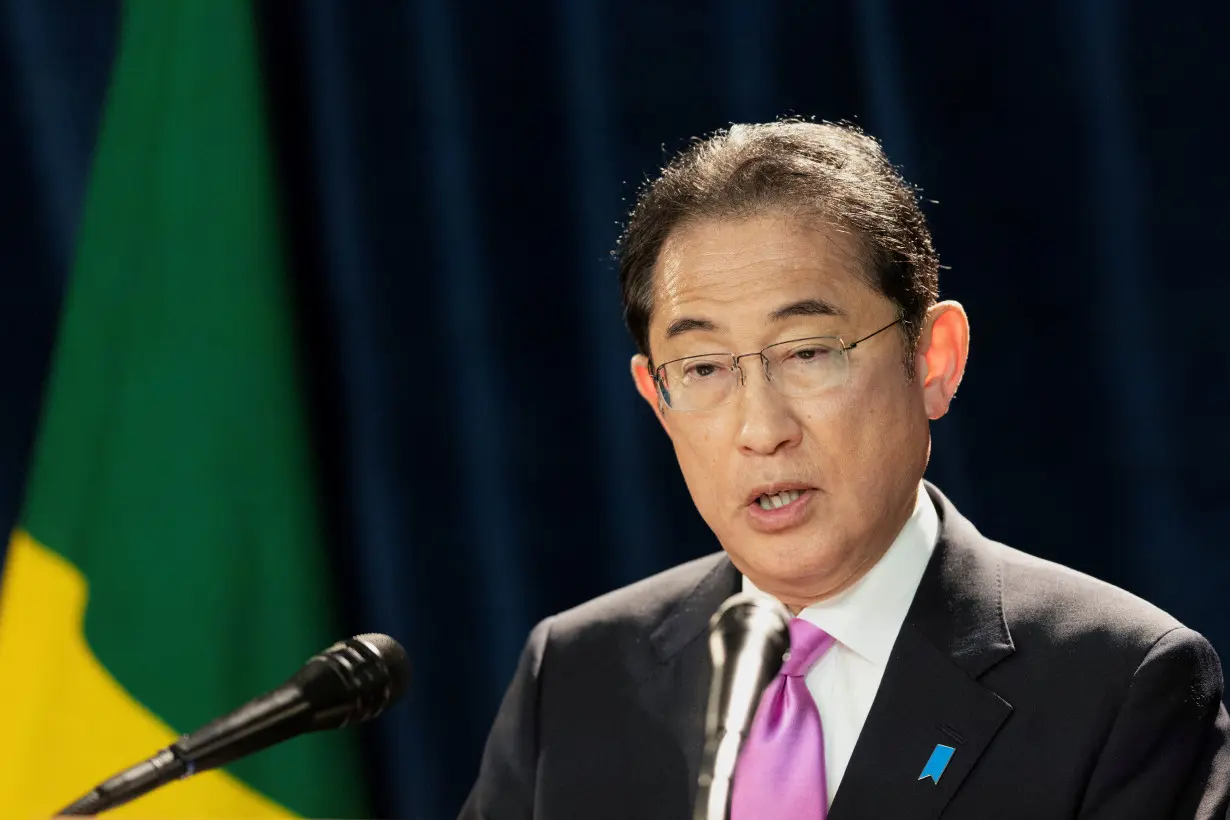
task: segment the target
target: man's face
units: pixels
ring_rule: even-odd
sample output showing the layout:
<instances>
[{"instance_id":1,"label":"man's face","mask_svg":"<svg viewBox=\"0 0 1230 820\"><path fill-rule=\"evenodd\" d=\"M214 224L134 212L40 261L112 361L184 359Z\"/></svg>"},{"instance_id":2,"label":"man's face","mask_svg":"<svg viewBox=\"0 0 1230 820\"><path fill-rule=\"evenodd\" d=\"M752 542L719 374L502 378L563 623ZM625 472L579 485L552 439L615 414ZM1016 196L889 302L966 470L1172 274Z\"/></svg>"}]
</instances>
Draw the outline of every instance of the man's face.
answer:
<instances>
[{"instance_id":1,"label":"man's face","mask_svg":"<svg viewBox=\"0 0 1230 820\"><path fill-rule=\"evenodd\" d=\"M639 389L652 404L671 439L685 479L698 510L738 568L759 587L787 603L803 604L833 595L860 577L886 550L910 514L929 453L928 416L937 417L926 393L928 359L919 351L916 379L906 378L903 337L895 326L848 351L846 379L814 395L790 399L766 381L759 356L739 360L746 377L727 403L712 410L684 412L661 406L641 356L632 362ZM816 336L838 336L848 345L896 320L894 305L858 277L858 260L848 236L789 217L771 215L743 221L711 221L681 227L667 239L655 270L650 346L655 364L695 354L755 352L775 343ZM762 490L797 489L799 498L782 507L766 511L757 497ZM774 319L774 314L803 303L832 306L833 316L796 311Z\"/></svg>"}]
</instances>

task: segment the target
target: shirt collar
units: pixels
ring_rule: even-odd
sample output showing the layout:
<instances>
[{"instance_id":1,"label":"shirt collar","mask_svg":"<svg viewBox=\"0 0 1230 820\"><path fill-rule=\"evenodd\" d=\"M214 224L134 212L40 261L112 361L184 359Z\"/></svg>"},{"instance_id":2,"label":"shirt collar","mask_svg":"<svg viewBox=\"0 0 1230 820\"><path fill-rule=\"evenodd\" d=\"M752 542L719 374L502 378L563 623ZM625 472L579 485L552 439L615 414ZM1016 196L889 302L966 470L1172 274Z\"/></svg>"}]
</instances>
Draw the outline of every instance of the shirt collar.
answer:
<instances>
[{"instance_id":1,"label":"shirt collar","mask_svg":"<svg viewBox=\"0 0 1230 820\"><path fill-rule=\"evenodd\" d=\"M798 616L829 633L840 643L878 666L886 666L891 651L938 539L939 525L938 512L920 481L914 510L888 551L856 584L833 598L806 607ZM755 593L761 592L743 575L743 591Z\"/></svg>"}]
</instances>

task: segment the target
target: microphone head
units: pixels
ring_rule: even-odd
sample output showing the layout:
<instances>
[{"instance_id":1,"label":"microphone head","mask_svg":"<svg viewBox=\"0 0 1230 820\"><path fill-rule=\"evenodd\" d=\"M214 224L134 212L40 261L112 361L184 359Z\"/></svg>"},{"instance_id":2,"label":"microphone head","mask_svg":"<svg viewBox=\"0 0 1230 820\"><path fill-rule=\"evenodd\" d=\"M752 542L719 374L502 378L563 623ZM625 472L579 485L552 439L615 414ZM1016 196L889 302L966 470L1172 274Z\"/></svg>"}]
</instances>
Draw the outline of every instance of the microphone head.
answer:
<instances>
[{"instance_id":1,"label":"microphone head","mask_svg":"<svg viewBox=\"0 0 1230 820\"><path fill-rule=\"evenodd\" d=\"M361 642L379 657L386 667L388 676L388 703L391 704L397 701L406 691L409 681L409 665L406 651L397 641L386 635L378 633L365 633L354 637L350 640Z\"/></svg>"},{"instance_id":2,"label":"microphone head","mask_svg":"<svg viewBox=\"0 0 1230 820\"><path fill-rule=\"evenodd\" d=\"M763 595L739 593L726 600L711 619L709 644L713 668L713 674L706 720L706 735L712 739L720 732L743 734L751 723L764 690L780 670L789 647L790 612L778 602Z\"/></svg>"},{"instance_id":3,"label":"microphone head","mask_svg":"<svg viewBox=\"0 0 1230 820\"><path fill-rule=\"evenodd\" d=\"M373 719L381 714L401 697L407 687L409 679L409 666L405 650L390 636L369 632L338 642L312 658L291 680L299 686L310 707L312 730L336 728Z\"/></svg>"}]
</instances>

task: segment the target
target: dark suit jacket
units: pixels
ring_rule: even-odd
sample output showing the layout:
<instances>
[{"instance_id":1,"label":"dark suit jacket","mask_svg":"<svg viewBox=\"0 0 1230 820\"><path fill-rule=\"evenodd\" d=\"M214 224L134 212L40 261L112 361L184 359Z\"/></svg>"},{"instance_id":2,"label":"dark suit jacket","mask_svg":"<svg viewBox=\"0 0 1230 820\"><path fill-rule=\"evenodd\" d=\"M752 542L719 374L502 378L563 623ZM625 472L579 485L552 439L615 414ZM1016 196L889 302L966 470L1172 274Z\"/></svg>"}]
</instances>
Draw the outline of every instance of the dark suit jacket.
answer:
<instances>
[{"instance_id":1,"label":"dark suit jacket","mask_svg":"<svg viewBox=\"0 0 1230 820\"><path fill-rule=\"evenodd\" d=\"M939 541L892 651L881 685L830 811L830 820L1058 820L1151 820L1226 817L1230 788L1230 719L1222 702L1223 677L1218 657L1205 639L1155 607L1115 587L985 539L933 486L927 486L941 517ZM705 638L708 619L724 599L740 590L741 577L722 552L685 564L551 618L534 628L491 732L475 786L460 815L464 820L689 820L703 738L703 716L711 667ZM918 778L937 743L956 748L938 783Z\"/></svg>"}]
</instances>

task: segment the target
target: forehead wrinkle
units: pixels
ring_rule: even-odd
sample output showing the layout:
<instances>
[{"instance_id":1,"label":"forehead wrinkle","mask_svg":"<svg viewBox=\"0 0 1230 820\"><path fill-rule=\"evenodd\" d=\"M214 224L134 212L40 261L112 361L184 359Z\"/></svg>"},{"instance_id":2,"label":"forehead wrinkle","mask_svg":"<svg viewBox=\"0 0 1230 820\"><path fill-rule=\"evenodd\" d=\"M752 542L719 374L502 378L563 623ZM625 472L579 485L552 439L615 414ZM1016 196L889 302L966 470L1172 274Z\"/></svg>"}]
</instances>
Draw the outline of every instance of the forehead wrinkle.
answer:
<instances>
[{"instance_id":1,"label":"forehead wrinkle","mask_svg":"<svg viewBox=\"0 0 1230 820\"><path fill-rule=\"evenodd\" d=\"M816 254L802 251L795 245L782 238L764 238L735 247L723 248L706 247L704 242L700 247L692 247L691 264L686 267L697 273L722 272L737 272L758 266L786 264L793 268L817 262ZM678 274L685 270L683 248L675 244L667 250L667 254L675 258L672 273Z\"/></svg>"},{"instance_id":2,"label":"forehead wrinkle","mask_svg":"<svg viewBox=\"0 0 1230 820\"><path fill-rule=\"evenodd\" d=\"M832 263L857 279L864 279L859 240L841 225L830 221L770 214L745 220L731 221L716 220L681 226L664 242L659 261L663 279L674 279L688 272L704 275L745 272L749 268L771 265L781 270L813 269L823 275ZM759 227L768 228L772 233L768 236L760 235L750 242L734 246L727 243L726 230L755 230ZM790 240L805 236L810 246L802 250ZM810 245L817 237L822 240L818 247Z\"/></svg>"},{"instance_id":3,"label":"forehead wrinkle","mask_svg":"<svg viewBox=\"0 0 1230 820\"><path fill-rule=\"evenodd\" d=\"M837 306L850 300L849 287L868 284L859 260L858 239L836 225L799 218L776 218L771 216L738 221L716 220L681 226L664 241L658 260L653 313L668 323L685 318L707 320L720 332L728 329L714 317L772 286L782 286L801 277L813 278L822 288L816 295ZM740 235L745 235L749 241L739 242Z\"/></svg>"},{"instance_id":4,"label":"forehead wrinkle","mask_svg":"<svg viewBox=\"0 0 1230 820\"><path fill-rule=\"evenodd\" d=\"M666 255L658 290L668 303L676 305L690 300L693 291L705 290L704 299L727 303L746 296L748 288L780 274L798 274L825 275L825 266L815 255L800 253L792 248L786 250L781 242L757 243L763 251L752 258L748 258L748 248L718 251L702 250L686 260L678 251Z\"/></svg>"}]
</instances>

